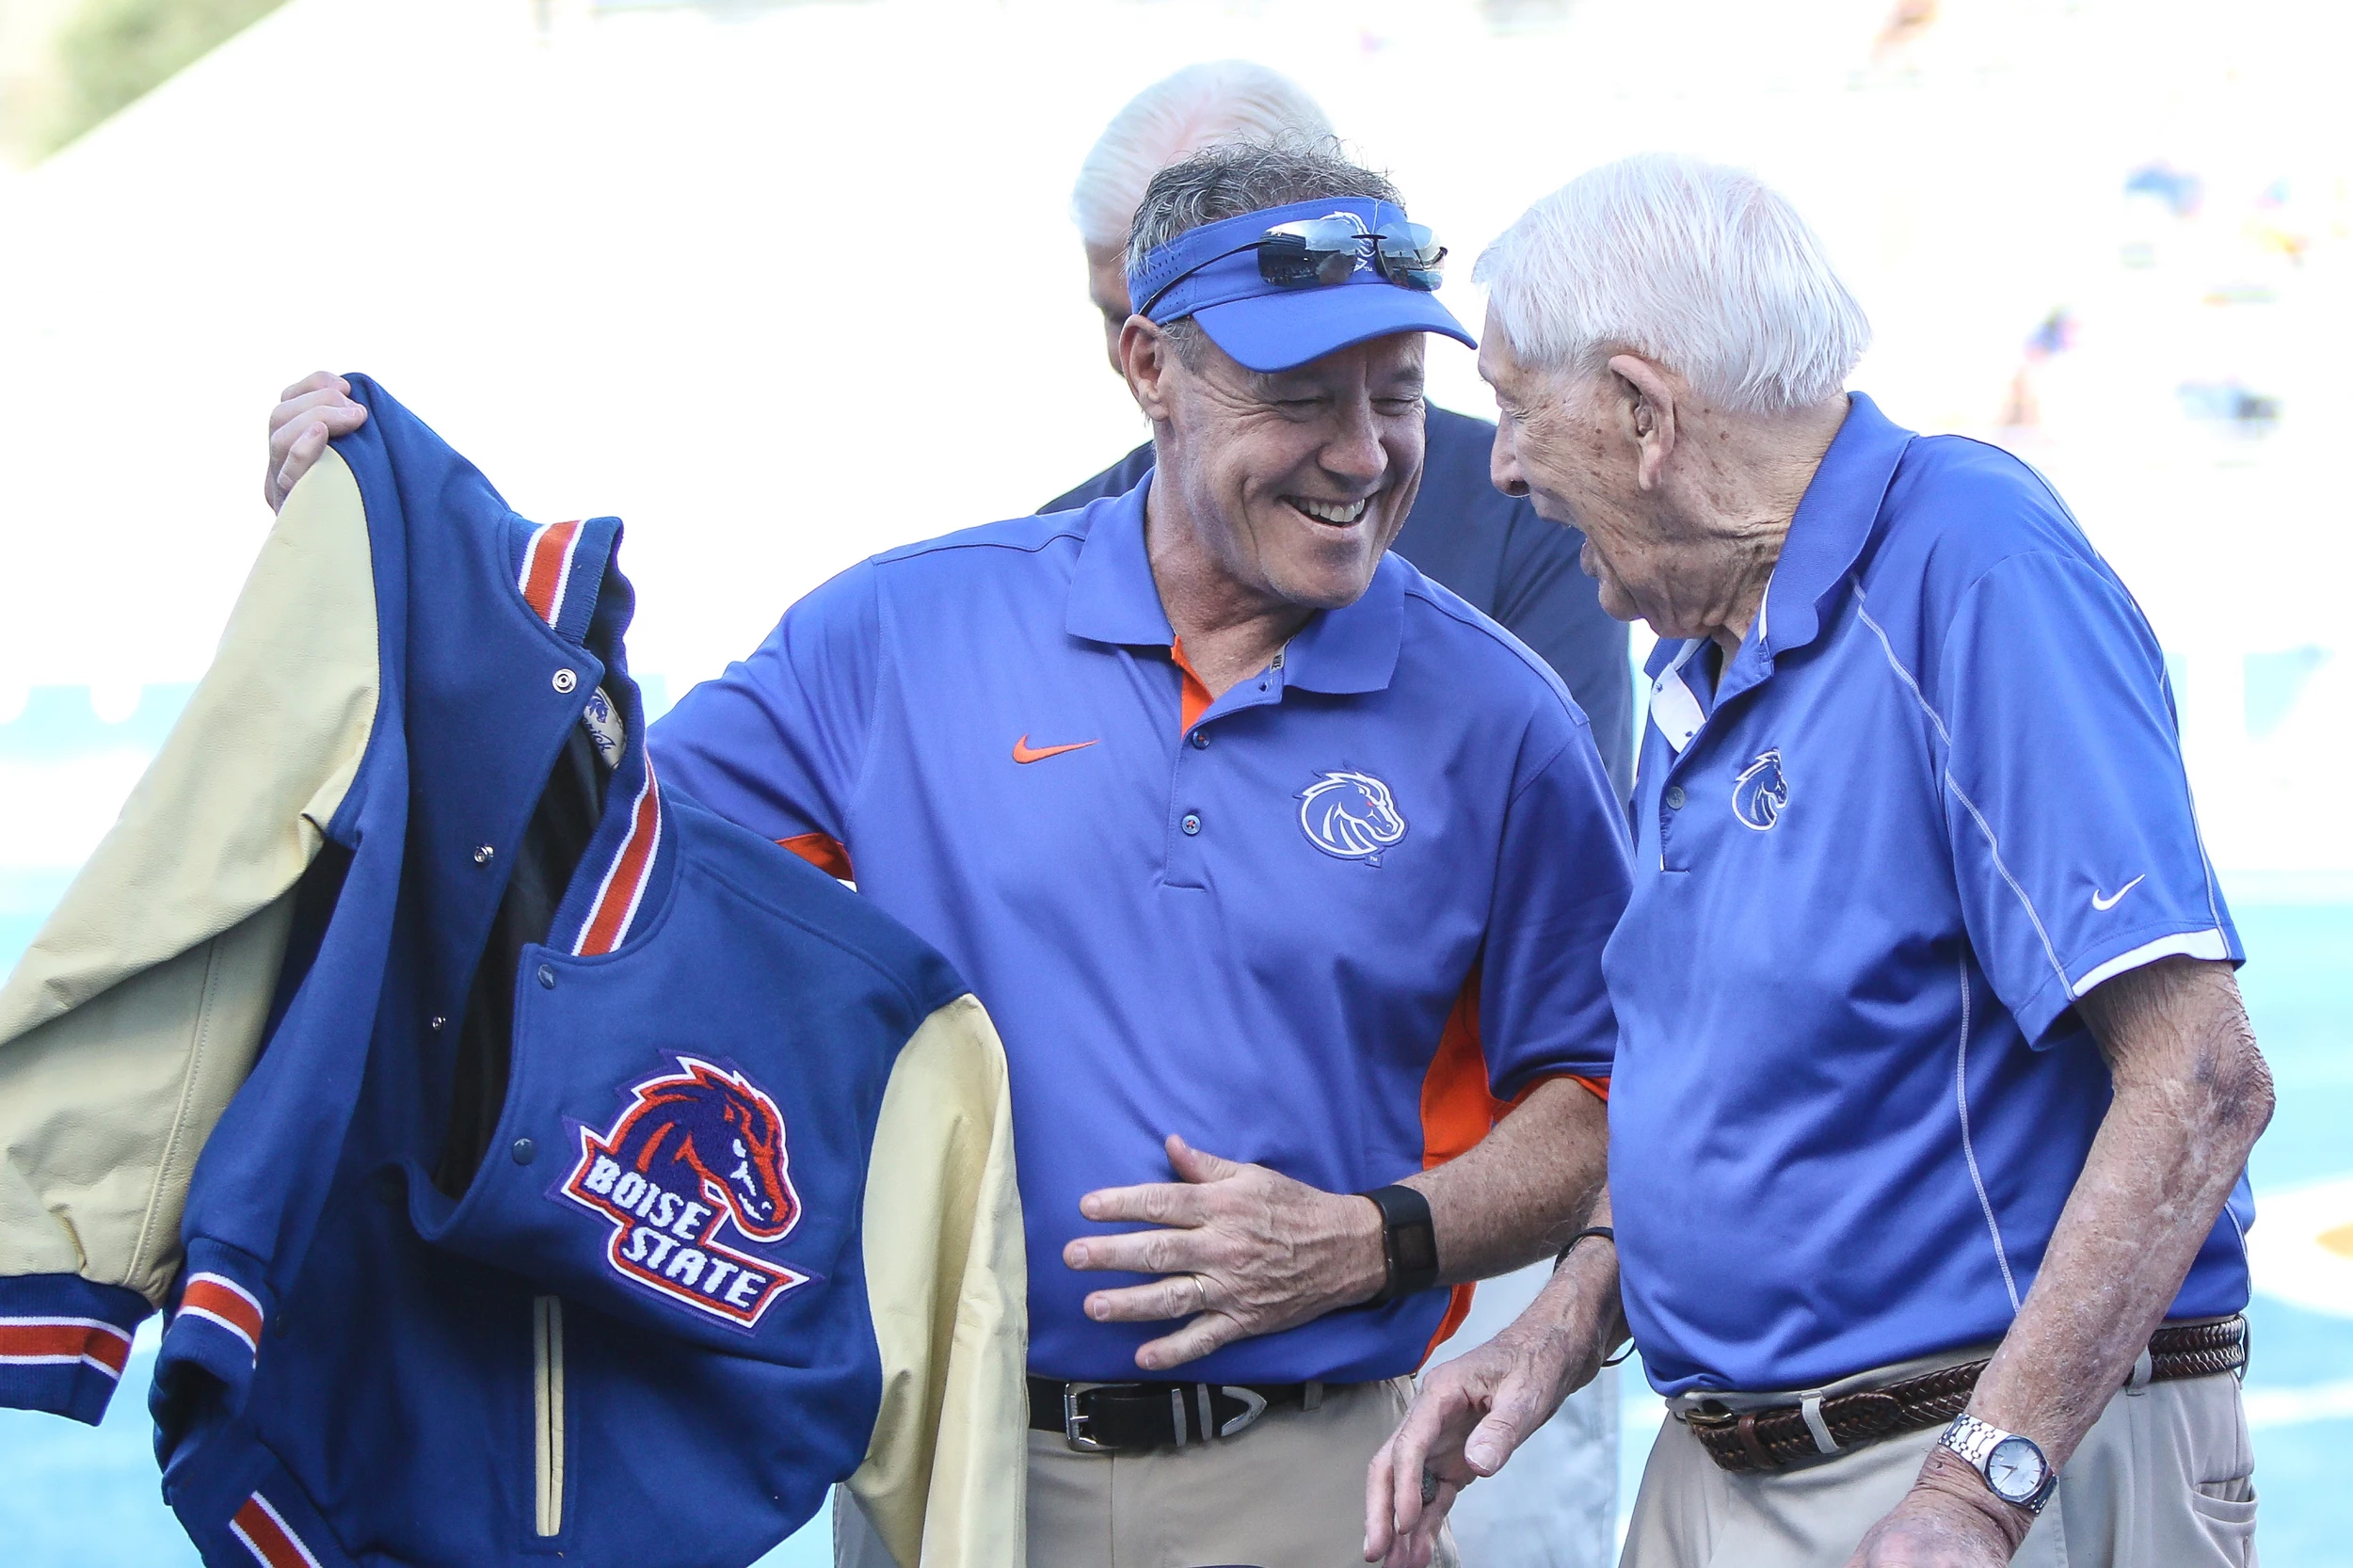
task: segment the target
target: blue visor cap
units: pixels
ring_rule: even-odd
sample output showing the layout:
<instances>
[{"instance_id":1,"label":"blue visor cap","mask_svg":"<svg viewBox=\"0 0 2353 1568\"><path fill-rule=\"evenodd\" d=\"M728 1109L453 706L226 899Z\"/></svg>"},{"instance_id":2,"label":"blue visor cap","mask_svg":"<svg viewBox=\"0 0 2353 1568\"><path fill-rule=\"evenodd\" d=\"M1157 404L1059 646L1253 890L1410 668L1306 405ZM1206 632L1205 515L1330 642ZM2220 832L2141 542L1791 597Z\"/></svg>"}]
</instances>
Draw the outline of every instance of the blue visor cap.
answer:
<instances>
[{"instance_id":1,"label":"blue visor cap","mask_svg":"<svg viewBox=\"0 0 2353 1568\"><path fill-rule=\"evenodd\" d=\"M1163 325L1191 315L1224 351L1250 371L1268 373L1291 369L1354 344L1401 332L1436 331L1476 349L1477 342L1432 294L1389 282L1374 264L1369 247L1348 280L1322 286L1282 287L1264 280L1253 242L1277 224L1339 216L1355 216L1369 232L1407 218L1401 207L1356 198L1334 198L1289 204L1200 226L1154 249L1128 278L1130 300L1151 303L1147 318Z\"/></svg>"}]
</instances>

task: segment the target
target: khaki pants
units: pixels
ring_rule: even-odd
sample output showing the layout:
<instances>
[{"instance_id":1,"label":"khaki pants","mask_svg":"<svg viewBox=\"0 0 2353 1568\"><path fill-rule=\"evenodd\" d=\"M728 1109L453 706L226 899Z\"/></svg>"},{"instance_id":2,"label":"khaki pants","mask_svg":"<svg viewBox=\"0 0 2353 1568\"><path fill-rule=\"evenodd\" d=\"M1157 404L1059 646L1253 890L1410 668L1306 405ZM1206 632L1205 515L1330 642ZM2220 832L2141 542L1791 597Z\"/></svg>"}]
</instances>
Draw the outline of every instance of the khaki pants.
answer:
<instances>
[{"instance_id":1,"label":"khaki pants","mask_svg":"<svg viewBox=\"0 0 2353 1568\"><path fill-rule=\"evenodd\" d=\"M2255 1568L2252 1459L2236 1376L2226 1374L2119 1391L2062 1472L2059 1485L2013 1560L2021 1568ZM1723 1472L1692 1433L1671 1415L1654 1444L1638 1494L1619 1568L1842 1568L1866 1530L1902 1499L1942 1428L1904 1434L1804 1468L1760 1474Z\"/></svg>"},{"instance_id":2,"label":"khaki pants","mask_svg":"<svg viewBox=\"0 0 2353 1568\"><path fill-rule=\"evenodd\" d=\"M1318 1410L1273 1409L1236 1436L1191 1447L1116 1456L1073 1452L1058 1433L1029 1432L1028 1561L1030 1568L1199 1568L1236 1563L1257 1568L1345 1568L1362 1559L1365 1475L1372 1456L1401 1422L1413 1392L1411 1378L1328 1386ZM836 1568L890 1568L889 1558L845 1493L836 1490ZM1459 1568L1450 1535L1442 1538L1437 1568Z\"/></svg>"}]
</instances>

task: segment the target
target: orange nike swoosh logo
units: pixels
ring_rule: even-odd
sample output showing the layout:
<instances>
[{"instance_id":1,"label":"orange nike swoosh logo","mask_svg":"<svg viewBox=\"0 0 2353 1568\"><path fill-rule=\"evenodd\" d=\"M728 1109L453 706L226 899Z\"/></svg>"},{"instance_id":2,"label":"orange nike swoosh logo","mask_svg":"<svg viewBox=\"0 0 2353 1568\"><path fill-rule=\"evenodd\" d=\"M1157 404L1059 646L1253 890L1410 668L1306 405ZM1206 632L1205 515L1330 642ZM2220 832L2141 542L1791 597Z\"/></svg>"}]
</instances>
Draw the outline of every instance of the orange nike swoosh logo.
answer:
<instances>
[{"instance_id":1,"label":"orange nike swoosh logo","mask_svg":"<svg viewBox=\"0 0 2353 1568\"><path fill-rule=\"evenodd\" d=\"M1027 764L1064 753L1083 749L1098 743L1095 739L1087 742L1055 745L1032 749L1028 744L1028 737L1026 733L1013 746L1012 757L1016 763Z\"/></svg>"}]
</instances>

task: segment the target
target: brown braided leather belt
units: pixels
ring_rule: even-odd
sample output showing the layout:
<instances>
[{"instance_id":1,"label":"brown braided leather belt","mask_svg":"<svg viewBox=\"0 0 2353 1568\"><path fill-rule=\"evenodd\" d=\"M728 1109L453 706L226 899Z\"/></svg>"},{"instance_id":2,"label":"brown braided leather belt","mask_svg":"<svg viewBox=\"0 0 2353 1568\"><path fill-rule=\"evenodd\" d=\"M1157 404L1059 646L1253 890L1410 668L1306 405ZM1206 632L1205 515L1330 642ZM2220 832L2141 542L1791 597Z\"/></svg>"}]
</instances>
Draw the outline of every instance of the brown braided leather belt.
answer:
<instances>
[{"instance_id":1,"label":"brown braided leather belt","mask_svg":"<svg viewBox=\"0 0 2353 1568\"><path fill-rule=\"evenodd\" d=\"M1881 1387L1824 1398L1816 1412L1835 1450L1824 1449L1800 1403L1737 1413L1706 1400L1682 1417L1720 1468L1736 1472L1778 1469L1820 1459L1829 1451L1844 1452L1896 1434L1947 1424L1964 1409L1987 1361L1979 1360L1946 1368ZM2148 1343L2149 1369L2142 1382L2184 1380L2237 1371L2248 1363L2247 1326L2243 1316L2212 1322L2160 1328Z\"/></svg>"}]
</instances>

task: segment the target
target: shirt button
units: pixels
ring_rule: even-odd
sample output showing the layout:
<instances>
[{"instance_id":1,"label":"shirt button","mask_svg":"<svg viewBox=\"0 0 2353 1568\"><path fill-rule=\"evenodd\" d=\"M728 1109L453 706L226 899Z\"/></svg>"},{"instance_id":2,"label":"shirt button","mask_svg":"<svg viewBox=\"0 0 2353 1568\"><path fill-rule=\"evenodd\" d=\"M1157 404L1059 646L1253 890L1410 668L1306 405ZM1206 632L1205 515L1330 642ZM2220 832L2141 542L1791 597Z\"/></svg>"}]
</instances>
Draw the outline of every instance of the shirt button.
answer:
<instances>
[{"instance_id":1,"label":"shirt button","mask_svg":"<svg viewBox=\"0 0 2353 1568\"><path fill-rule=\"evenodd\" d=\"M1669 809L1679 810L1686 805L1686 792L1680 785L1669 786L1664 793L1664 801Z\"/></svg>"},{"instance_id":2,"label":"shirt button","mask_svg":"<svg viewBox=\"0 0 2353 1568\"><path fill-rule=\"evenodd\" d=\"M1188 812L1181 820L1181 829L1188 837L1196 835L1201 831L1202 820L1198 813Z\"/></svg>"},{"instance_id":3,"label":"shirt button","mask_svg":"<svg viewBox=\"0 0 2353 1568\"><path fill-rule=\"evenodd\" d=\"M537 967L536 977L539 984L544 988L552 989L556 983L556 975L552 967L544 964Z\"/></svg>"},{"instance_id":4,"label":"shirt button","mask_svg":"<svg viewBox=\"0 0 2353 1568\"><path fill-rule=\"evenodd\" d=\"M1209 734L1206 728L1197 727L1191 732L1191 743L1195 749L1206 749L1210 743Z\"/></svg>"},{"instance_id":5,"label":"shirt button","mask_svg":"<svg viewBox=\"0 0 2353 1568\"><path fill-rule=\"evenodd\" d=\"M493 846L486 843L475 847L472 857L476 864L486 864L493 858L495 852Z\"/></svg>"},{"instance_id":6,"label":"shirt button","mask_svg":"<svg viewBox=\"0 0 2353 1568\"><path fill-rule=\"evenodd\" d=\"M555 671L551 680L554 690L560 694L568 694L575 690L577 683L576 673L568 668Z\"/></svg>"},{"instance_id":7,"label":"shirt button","mask_svg":"<svg viewBox=\"0 0 2353 1568\"><path fill-rule=\"evenodd\" d=\"M536 1157L536 1146L532 1139L526 1137L515 1140L511 1147L511 1157L516 1164L524 1165L531 1164Z\"/></svg>"}]
</instances>

